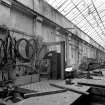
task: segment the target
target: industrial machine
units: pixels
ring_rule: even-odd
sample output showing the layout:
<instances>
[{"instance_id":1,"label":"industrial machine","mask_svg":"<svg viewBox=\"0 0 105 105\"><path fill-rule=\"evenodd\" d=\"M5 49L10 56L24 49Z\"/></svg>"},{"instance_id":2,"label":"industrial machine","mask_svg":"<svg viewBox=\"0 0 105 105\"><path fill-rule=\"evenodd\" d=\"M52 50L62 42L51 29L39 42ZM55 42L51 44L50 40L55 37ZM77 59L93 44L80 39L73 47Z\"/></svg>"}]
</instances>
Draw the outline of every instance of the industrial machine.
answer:
<instances>
[{"instance_id":1,"label":"industrial machine","mask_svg":"<svg viewBox=\"0 0 105 105\"><path fill-rule=\"evenodd\" d=\"M50 78L53 79L60 79L61 77L61 54L56 52L57 51L49 51L48 54L47 52L43 58L44 59L49 59L50 61Z\"/></svg>"}]
</instances>

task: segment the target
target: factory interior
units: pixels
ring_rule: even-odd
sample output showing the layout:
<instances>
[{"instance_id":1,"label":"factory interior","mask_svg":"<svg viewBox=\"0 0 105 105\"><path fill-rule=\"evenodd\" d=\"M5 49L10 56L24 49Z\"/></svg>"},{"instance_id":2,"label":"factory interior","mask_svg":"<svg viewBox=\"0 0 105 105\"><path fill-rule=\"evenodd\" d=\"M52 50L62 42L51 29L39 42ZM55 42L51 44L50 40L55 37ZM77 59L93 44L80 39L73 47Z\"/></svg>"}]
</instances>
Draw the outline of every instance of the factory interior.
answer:
<instances>
[{"instance_id":1,"label":"factory interior","mask_svg":"<svg viewBox=\"0 0 105 105\"><path fill-rule=\"evenodd\" d=\"M105 19L105 0L0 0L0 105L105 105Z\"/></svg>"}]
</instances>

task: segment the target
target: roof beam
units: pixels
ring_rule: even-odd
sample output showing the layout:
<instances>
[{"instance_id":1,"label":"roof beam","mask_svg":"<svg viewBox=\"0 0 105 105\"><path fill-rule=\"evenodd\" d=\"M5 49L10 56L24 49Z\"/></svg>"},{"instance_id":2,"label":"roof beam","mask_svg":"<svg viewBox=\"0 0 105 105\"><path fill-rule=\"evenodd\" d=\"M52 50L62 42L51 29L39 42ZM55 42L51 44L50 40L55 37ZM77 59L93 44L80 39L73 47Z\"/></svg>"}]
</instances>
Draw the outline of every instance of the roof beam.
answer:
<instances>
[{"instance_id":1,"label":"roof beam","mask_svg":"<svg viewBox=\"0 0 105 105\"><path fill-rule=\"evenodd\" d=\"M57 8L58 9L60 9L67 1L68 0L64 0ZM58 4L57 3L57 5L58 5Z\"/></svg>"},{"instance_id":2,"label":"roof beam","mask_svg":"<svg viewBox=\"0 0 105 105\"><path fill-rule=\"evenodd\" d=\"M103 39L96 30L92 25L82 13L77 6L76 4L75 6L75 2L74 4L73 0L70 1L73 3L73 4L81 14L85 19L88 23L94 30L103 42L105 43L105 41Z\"/></svg>"},{"instance_id":3,"label":"roof beam","mask_svg":"<svg viewBox=\"0 0 105 105\"><path fill-rule=\"evenodd\" d=\"M99 8L104 4L105 4L105 1L103 4L96 8L98 9ZM105 11L105 9L99 12L100 13L101 13ZM91 12L94 13L96 11L94 10ZM80 12L80 14L78 16L82 14ZM77 17L76 15L76 18L74 18L75 20ZM78 25L81 21L78 23L77 23ZM88 16L87 14L86 17ZM72 20L70 21L73 21L73 19ZM82 10L81 12L83 12ZM105 16L105 15L104 14L104 16ZM92 20L92 19L91 18L91 20Z\"/></svg>"},{"instance_id":4,"label":"roof beam","mask_svg":"<svg viewBox=\"0 0 105 105\"><path fill-rule=\"evenodd\" d=\"M74 17L71 21L78 17L78 16L82 14L80 13ZM84 12L88 7L87 7L82 11L80 12ZM91 5L90 4L90 6L91 6Z\"/></svg>"},{"instance_id":5,"label":"roof beam","mask_svg":"<svg viewBox=\"0 0 105 105\"><path fill-rule=\"evenodd\" d=\"M65 9L66 8L70 5L71 2L68 2L70 3L66 3L68 4L64 6L64 8L59 12L63 12Z\"/></svg>"},{"instance_id":6,"label":"roof beam","mask_svg":"<svg viewBox=\"0 0 105 105\"><path fill-rule=\"evenodd\" d=\"M65 15L66 17L73 9L74 11L75 7L69 10L68 11ZM82 1L81 1L76 5L78 6Z\"/></svg>"},{"instance_id":7,"label":"roof beam","mask_svg":"<svg viewBox=\"0 0 105 105\"><path fill-rule=\"evenodd\" d=\"M88 5L88 7L85 9L82 11L80 12L83 12L90 6L93 4L89 4L91 5ZM81 13L79 14L71 20L71 21L79 16ZM104 3L105 5L105 1L103 4L96 8L100 8ZM96 11L94 10L91 12L94 13ZM104 11L105 10L101 11L98 13L104 12ZM87 14L86 16L88 16Z\"/></svg>"},{"instance_id":8,"label":"roof beam","mask_svg":"<svg viewBox=\"0 0 105 105\"><path fill-rule=\"evenodd\" d=\"M104 28L105 31L105 27L101 18L97 10L97 8L96 8L94 3L93 0L91 0L91 1L96 12Z\"/></svg>"},{"instance_id":9,"label":"roof beam","mask_svg":"<svg viewBox=\"0 0 105 105\"><path fill-rule=\"evenodd\" d=\"M92 15L94 19L98 25L102 33L104 33L104 32L100 26L94 15ZM90 8L88 7L92 5L91 3L84 11L88 8ZM80 12L79 16L81 14ZM74 19L77 17L73 18ZM81 12L83 12L82 10ZM72 19L71 21L73 21ZM92 20L92 19L91 18L91 20ZM82 21L81 20L81 22L82 22ZM80 23L80 22L79 21L79 23ZM78 26L78 23L77 24Z\"/></svg>"}]
</instances>

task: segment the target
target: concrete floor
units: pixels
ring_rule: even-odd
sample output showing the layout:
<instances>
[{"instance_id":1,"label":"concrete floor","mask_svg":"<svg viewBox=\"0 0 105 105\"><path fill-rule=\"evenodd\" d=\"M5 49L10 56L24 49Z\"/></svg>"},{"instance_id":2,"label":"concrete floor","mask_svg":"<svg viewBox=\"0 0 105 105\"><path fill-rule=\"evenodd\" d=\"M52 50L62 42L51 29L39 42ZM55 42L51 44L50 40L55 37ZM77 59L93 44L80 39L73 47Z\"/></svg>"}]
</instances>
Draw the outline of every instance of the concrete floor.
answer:
<instances>
[{"instance_id":1,"label":"concrete floor","mask_svg":"<svg viewBox=\"0 0 105 105\"><path fill-rule=\"evenodd\" d=\"M79 98L79 97L82 95L74 92L68 91L65 92L54 94L42 96L39 96L26 99L21 102L14 104L17 105L69 105ZM59 84L57 85L65 86L69 88L72 88L77 89L82 91L86 91L91 87L86 86L82 86L82 87L77 85L77 79L73 80L74 84L72 85L67 85L66 86L65 81L59 80L45 80L40 82L27 85L23 86L20 87L33 90L40 92L38 93L45 92L59 90L61 89L57 88L56 88L52 86L50 86L50 83Z\"/></svg>"},{"instance_id":2,"label":"concrete floor","mask_svg":"<svg viewBox=\"0 0 105 105\"><path fill-rule=\"evenodd\" d=\"M94 83L98 84L97 83L101 85L105 85L105 76L101 77L94 76L93 79L74 79L73 82L75 84L70 85L66 85L64 80L44 80L40 82L30 84L22 86L20 87L23 88L24 88L32 90L37 91L37 93L49 92L54 91L60 90L61 89L51 86L50 87L50 83L52 83L62 86L66 86L64 87L70 88L77 89L81 91L85 91L86 92L89 88L90 90L90 86L83 86L77 85L77 82L85 82L90 83ZM47 95L39 96L37 96L25 99L22 101L15 104L13 105L69 105L71 104L79 98L82 95L71 91L67 91L65 92L59 93ZM104 70L103 72L105 72Z\"/></svg>"}]
</instances>

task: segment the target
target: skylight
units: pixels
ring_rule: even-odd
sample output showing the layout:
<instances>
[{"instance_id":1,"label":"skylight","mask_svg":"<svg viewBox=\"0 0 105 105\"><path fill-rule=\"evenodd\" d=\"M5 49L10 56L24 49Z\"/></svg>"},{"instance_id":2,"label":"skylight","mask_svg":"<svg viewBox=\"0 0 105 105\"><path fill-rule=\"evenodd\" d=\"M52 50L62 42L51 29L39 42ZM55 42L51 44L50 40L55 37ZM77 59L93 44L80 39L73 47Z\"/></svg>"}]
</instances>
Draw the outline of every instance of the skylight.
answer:
<instances>
[{"instance_id":1,"label":"skylight","mask_svg":"<svg viewBox=\"0 0 105 105\"><path fill-rule=\"evenodd\" d=\"M50 5L56 9L68 19L82 30L86 33L92 38L105 48L105 1L103 0L46 0Z\"/></svg>"}]
</instances>

